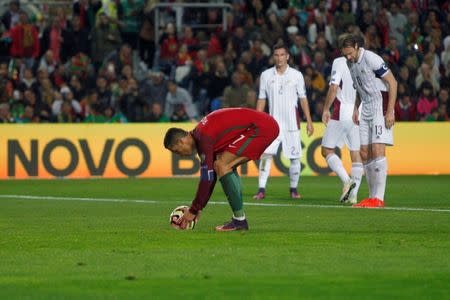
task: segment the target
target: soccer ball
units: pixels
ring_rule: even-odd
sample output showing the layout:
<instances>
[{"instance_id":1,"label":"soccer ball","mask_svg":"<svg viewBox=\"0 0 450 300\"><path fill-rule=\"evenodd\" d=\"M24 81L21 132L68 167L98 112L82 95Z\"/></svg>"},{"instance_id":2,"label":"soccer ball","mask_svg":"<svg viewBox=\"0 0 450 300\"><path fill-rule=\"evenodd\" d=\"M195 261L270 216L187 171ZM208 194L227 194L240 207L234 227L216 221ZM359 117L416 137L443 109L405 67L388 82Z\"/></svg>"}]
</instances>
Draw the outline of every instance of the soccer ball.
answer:
<instances>
[{"instance_id":1,"label":"soccer ball","mask_svg":"<svg viewBox=\"0 0 450 300\"><path fill-rule=\"evenodd\" d=\"M178 230L183 230L177 223L176 225L177 220L183 216L184 215L184 211L190 208L187 206L178 206L171 212L170 217L170 225L174 228ZM191 230L195 228L196 222L195 220L192 220L184 230Z\"/></svg>"}]
</instances>

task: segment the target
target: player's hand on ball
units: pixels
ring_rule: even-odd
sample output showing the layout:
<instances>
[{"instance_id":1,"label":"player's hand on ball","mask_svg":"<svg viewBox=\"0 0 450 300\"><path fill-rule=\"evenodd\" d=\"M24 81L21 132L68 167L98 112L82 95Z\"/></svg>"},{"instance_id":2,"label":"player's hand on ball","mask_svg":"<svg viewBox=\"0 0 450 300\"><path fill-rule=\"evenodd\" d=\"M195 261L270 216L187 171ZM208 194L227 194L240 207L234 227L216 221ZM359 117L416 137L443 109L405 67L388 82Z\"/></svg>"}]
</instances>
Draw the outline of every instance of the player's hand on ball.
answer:
<instances>
[{"instance_id":1,"label":"player's hand on ball","mask_svg":"<svg viewBox=\"0 0 450 300\"><path fill-rule=\"evenodd\" d=\"M393 111L391 112L387 112L385 118L385 124L387 129L389 129L394 125L395 119L395 115Z\"/></svg>"},{"instance_id":2,"label":"player's hand on ball","mask_svg":"<svg viewBox=\"0 0 450 300\"><path fill-rule=\"evenodd\" d=\"M185 229L188 225L188 224L194 220L198 221L198 215L192 214L189 210L189 208L185 208L184 210L184 214L178 219L176 223L183 229Z\"/></svg>"},{"instance_id":3,"label":"player's hand on ball","mask_svg":"<svg viewBox=\"0 0 450 300\"><path fill-rule=\"evenodd\" d=\"M330 112L328 111L324 111L322 115L322 122L326 125L327 125L330 119Z\"/></svg>"}]
</instances>

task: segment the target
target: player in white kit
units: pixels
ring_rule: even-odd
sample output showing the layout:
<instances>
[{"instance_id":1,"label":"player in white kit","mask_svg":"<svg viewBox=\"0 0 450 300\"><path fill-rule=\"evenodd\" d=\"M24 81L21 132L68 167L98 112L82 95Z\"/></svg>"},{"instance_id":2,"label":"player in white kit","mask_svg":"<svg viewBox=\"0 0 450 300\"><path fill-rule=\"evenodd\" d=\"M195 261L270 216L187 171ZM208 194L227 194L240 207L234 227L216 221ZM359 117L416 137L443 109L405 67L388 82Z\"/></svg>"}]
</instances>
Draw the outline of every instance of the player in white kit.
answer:
<instances>
[{"instance_id":1,"label":"player in white kit","mask_svg":"<svg viewBox=\"0 0 450 300\"><path fill-rule=\"evenodd\" d=\"M331 77L324 107L322 118L323 123L327 126L322 141L321 152L331 170L335 172L341 180L343 184L342 194L339 200L343 203L356 203L357 199L357 195L364 170L360 154L360 144L359 129L358 125L354 123L352 119L356 96L356 92L345 57L340 57L333 60ZM336 154L334 149L337 147L341 148L345 142L348 146L352 163L351 178L347 173L340 158ZM330 108L333 103L333 113L330 115Z\"/></svg>"},{"instance_id":2,"label":"player in white kit","mask_svg":"<svg viewBox=\"0 0 450 300\"><path fill-rule=\"evenodd\" d=\"M393 126L395 121L394 108L397 95L397 82L393 75L381 57L373 52L365 49L358 45L358 37L349 33L342 40L340 47L342 53L347 60L350 72L359 96L356 100L353 115L353 119L355 123L359 123L360 131L360 139L361 145L360 152L363 162L367 181L369 185L369 197L354 205L354 207L384 207L384 198L387 175L387 161L385 155L385 145L393 146ZM377 77L382 79L387 84L388 90L388 97L387 101L383 101L383 97L376 79ZM361 116L360 118L358 108L361 103Z\"/></svg>"},{"instance_id":3,"label":"player in white kit","mask_svg":"<svg viewBox=\"0 0 450 300\"><path fill-rule=\"evenodd\" d=\"M281 142L283 155L290 160L289 174L290 178L290 198L297 199L301 197L297 190L301 169L300 159L302 154L300 131L299 98L300 100L300 105L307 121L306 127L308 136L312 135L314 130L307 98L306 93L304 79L302 73L288 66L289 55L287 46L282 43L278 43L273 48L273 57L275 62L275 66L263 72L260 78L260 86L259 97L256 107L257 111L264 111L267 102L268 102L270 115L273 116L278 123L280 128L280 133L278 137L265 151L260 160L259 171L259 190L253 199L261 199L265 198L265 190L271 167L272 157L276 154Z\"/></svg>"}]
</instances>

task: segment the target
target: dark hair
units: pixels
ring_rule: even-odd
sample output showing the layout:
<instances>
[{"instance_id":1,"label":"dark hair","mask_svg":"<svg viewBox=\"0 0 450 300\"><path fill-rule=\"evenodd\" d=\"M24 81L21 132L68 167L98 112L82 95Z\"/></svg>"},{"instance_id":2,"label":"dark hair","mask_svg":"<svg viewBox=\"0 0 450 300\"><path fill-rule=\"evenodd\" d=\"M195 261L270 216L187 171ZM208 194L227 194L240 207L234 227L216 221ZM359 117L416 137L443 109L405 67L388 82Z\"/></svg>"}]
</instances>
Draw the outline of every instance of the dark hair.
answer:
<instances>
[{"instance_id":1,"label":"dark hair","mask_svg":"<svg viewBox=\"0 0 450 300\"><path fill-rule=\"evenodd\" d=\"M348 33L340 36L338 41L340 49L348 47L354 47L358 46L359 47L363 45L364 43L364 39L360 36L356 34L352 34Z\"/></svg>"},{"instance_id":2,"label":"dark hair","mask_svg":"<svg viewBox=\"0 0 450 300\"><path fill-rule=\"evenodd\" d=\"M285 50L289 55L289 51L288 47L284 42L280 41L276 43L272 48L272 52L274 52L279 49L285 49Z\"/></svg>"},{"instance_id":3,"label":"dark hair","mask_svg":"<svg viewBox=\"0 0 450 300\"><path fill-rule=\"evenodd\" d=\"M165 148L170 150L177 144L180 139L188 135L188 132L180 128L170 128L166 133L164 140L164 146Z\"/></svg>"}]
</instances>

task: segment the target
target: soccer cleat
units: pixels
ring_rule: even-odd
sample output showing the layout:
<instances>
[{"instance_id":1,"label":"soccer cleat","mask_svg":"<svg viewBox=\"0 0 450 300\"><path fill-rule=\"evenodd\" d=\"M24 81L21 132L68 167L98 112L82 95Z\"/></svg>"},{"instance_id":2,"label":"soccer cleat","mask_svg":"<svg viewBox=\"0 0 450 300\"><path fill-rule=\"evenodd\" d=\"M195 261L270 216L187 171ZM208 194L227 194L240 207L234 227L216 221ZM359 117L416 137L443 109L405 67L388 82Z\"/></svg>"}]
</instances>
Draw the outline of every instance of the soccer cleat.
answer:
<instances>
[{"instance_id":1,"label":"soccer cleat","mask_svg":"<svg viewBox=\"0 0 450 300\"><path fill-rule=\"evenodd\" d=\"M248 224L246 219L241 221L232 218L230 222L224 224L216 227L215 228L216 231L232 231L243 230L247 230L249 229Z\"/></svg>"},{"instance_id":2,"label":"soccer cleat","mask_svg":"<svg viewBox=\"0 0 450 300\"><path fill-rule=\"evenodd\" d=\"M357 197L356 193L350 193L352 194L348 197L347 201L343 202L345 203L356 204L357 202Z\"/></svg>"},{"instance_id":3,"label":"soccer cleat","mask_svg":"<svg viewBox=\"0 0 450 300\"><path fill-rule=\"evenodd\" d=\"M296 188L291 188L290 191L290 197L293 199L301 199L302 197L298 192Z\"/></svg>"},{"instance_id":4,"label":"soccer cleat","mask_svg":"<svg viewBox=\"0 0 450 300\"><path fill-rule=\"evenodd\" d=\"M265 189L263 188L259 188L258 192L253 196L253 199L260 200L264 199L265 197Z\"/></svg>"},{"instance_id":5,"label":"soccer cleat","mask_svg":"<svg viewBox=\"0 0 450 300\"><path fill-rule=\"evenodd\" d=\"M343 191L340 200L341 203L348 203L348 200L352 192L356 186L356 182L351 179L346 183L344 184Z\"/></svg>"},{"instance_id":6,"label":"soccer cleat","mask_svg":"<svg viewBox=\"0 0 450 300\"><path fill-rule=\"evenodd\" d=\"M362 200L360 203L356 204L353 205L353 207L373 208L380 208L384 207L384 201L377 198L369 198Z\"/></svg>"}]
</instances>

